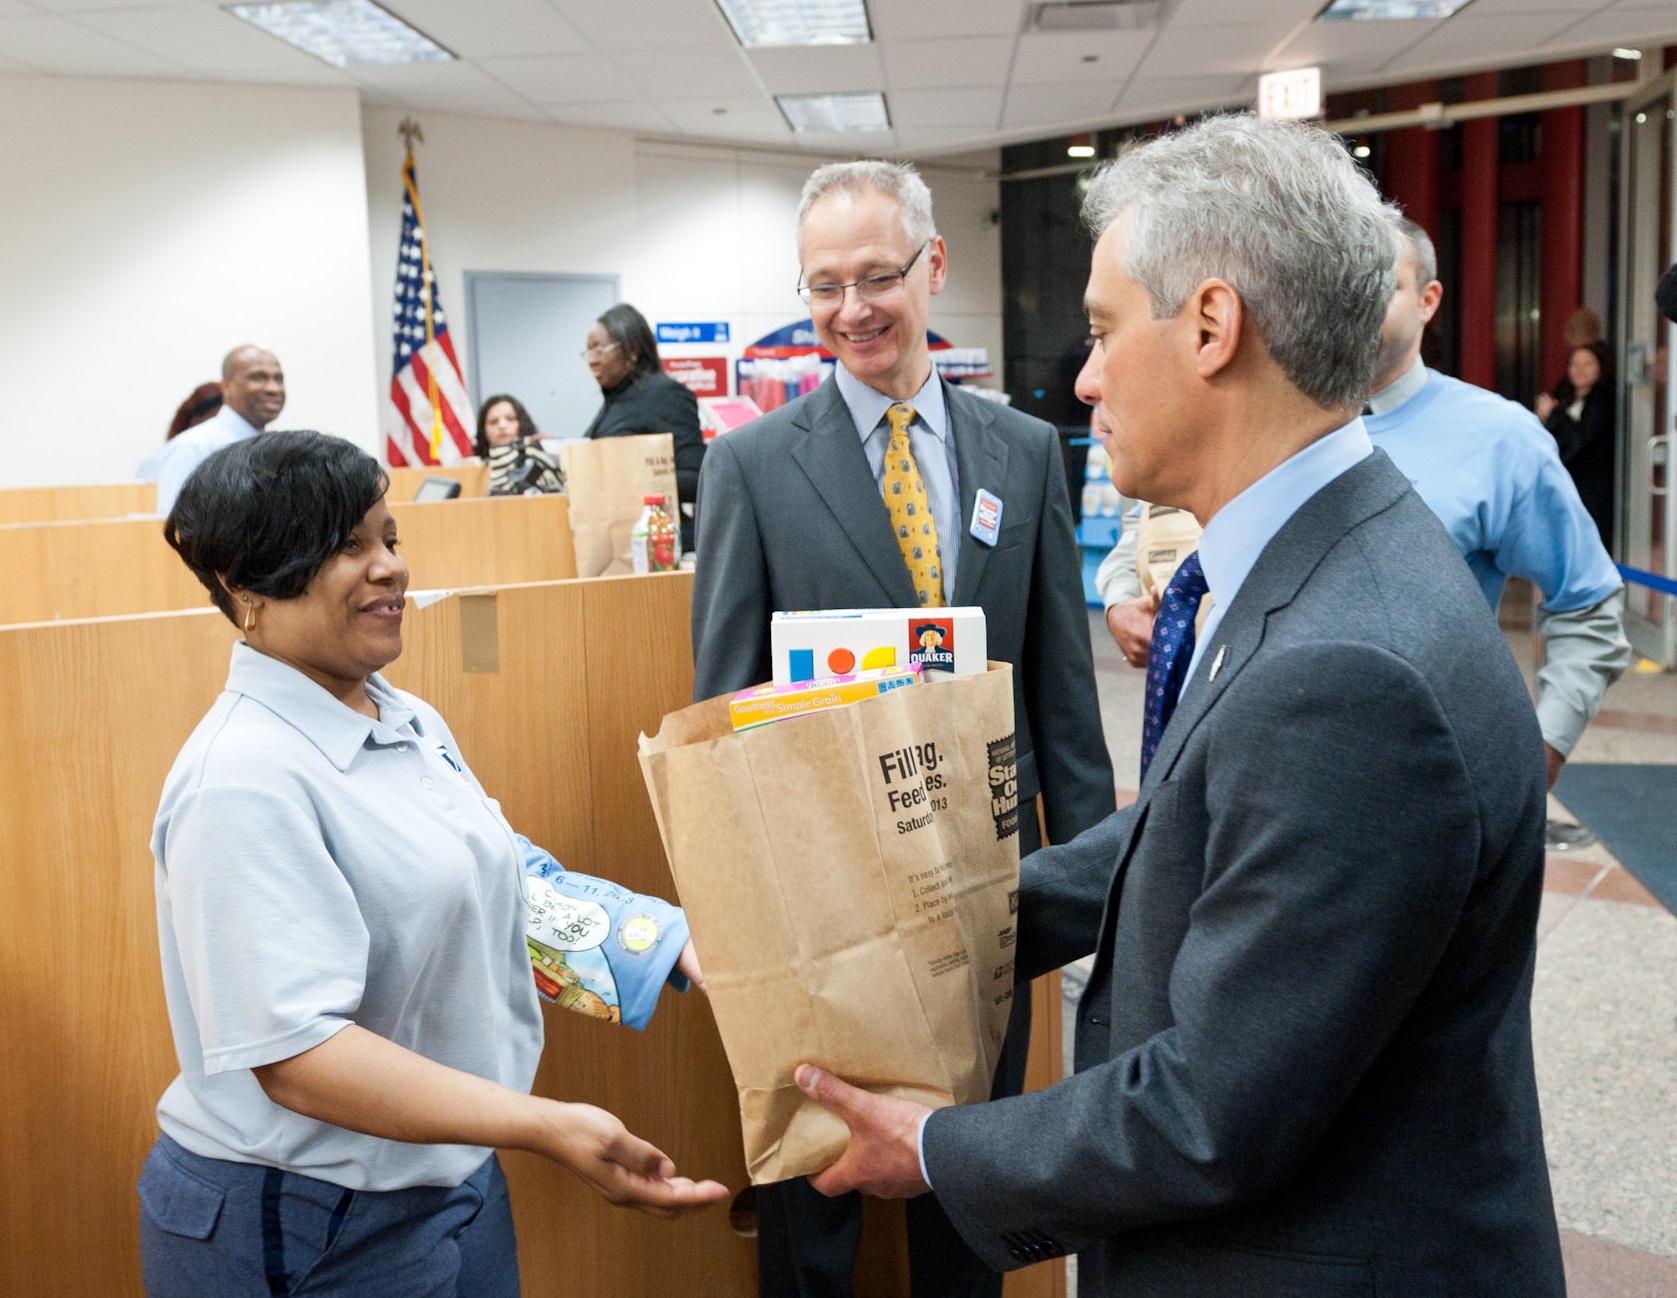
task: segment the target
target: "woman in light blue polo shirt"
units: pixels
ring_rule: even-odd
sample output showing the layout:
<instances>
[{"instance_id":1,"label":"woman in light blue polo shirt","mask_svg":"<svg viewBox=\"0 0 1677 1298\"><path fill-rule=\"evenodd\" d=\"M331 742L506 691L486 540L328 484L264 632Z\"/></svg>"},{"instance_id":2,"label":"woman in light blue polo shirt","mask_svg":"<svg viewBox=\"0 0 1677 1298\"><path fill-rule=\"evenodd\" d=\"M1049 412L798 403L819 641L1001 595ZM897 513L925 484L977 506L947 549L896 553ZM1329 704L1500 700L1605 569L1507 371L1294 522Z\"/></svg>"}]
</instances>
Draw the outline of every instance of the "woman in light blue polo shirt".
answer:
<instances>
[{"instance_id":1,"label":"woman in light blue polo shirt","mask_svg":"<svg viewBox=\"0 0 1677 1298\"><path fill-rule=\"evenodd\" d=\"M383 469L350 443L313 433L275 433L215 454L189 478L165 525L167 538L246 637L234 647L227 687L182 750L166 782L152 840L165 990L181 1071L157 1106L161 1133L141 1176L143 1271L151 1298L264 1296L307 1285L309 1293L508 1296L519 1293L512 1221L495 1147L531 1149L568 1167L610 1199L668 1217L719 1200L725 1187L678 1177L670 1160L602 1109L530 1096L543 1030L526 939L526 865L553 881L565 872L513 831L467 768L441 716L376 674L399 655L407 569L399 555ZM663 980L698 975L679 910L588 879L588 896L607 898L637 923L636 960L618 976L623 1020L644 1022Z\"/></svg>"}]
</instances>

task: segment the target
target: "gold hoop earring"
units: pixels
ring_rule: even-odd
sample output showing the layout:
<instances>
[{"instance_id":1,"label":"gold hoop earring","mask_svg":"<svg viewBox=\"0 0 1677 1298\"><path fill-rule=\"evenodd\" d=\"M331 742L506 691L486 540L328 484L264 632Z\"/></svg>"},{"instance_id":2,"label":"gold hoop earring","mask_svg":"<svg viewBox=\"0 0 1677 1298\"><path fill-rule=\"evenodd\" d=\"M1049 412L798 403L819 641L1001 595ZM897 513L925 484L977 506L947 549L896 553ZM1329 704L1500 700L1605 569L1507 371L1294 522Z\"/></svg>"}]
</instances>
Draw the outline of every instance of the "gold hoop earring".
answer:
<instances>
[{"instance_id":1,"label":"gold hoop earring","mask_svg":"<svg viewBox=\"0 0 1677 1298\"><path fill-rule=\"evenodd\" d=\"M254 628L256 616L256 610L247 596L244 600L247 607L242 629L248 635Z\"/></svg>"}]
</instances>

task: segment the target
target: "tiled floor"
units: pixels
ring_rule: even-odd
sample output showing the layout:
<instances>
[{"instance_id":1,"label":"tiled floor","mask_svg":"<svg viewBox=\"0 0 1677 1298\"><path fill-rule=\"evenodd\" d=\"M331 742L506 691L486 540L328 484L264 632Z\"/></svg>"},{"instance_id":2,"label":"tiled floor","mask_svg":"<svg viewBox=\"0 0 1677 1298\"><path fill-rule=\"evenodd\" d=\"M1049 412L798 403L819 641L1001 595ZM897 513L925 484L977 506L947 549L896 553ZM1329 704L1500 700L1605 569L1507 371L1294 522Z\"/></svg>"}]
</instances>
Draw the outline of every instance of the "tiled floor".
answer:
<instances>
[{"instance_id":1,"label":"tiled floor","mask_svg":"<svg viewBox=\"0 0 1677 1298\"><path fill-rule=\"evenodd\" d=\"M1533 1002L1534 1042L1547 1148L1571 1298L1677 1298L1677 921L1599 844L1548 858ZM1634 670L1609 690L1603 709L1572 757L1579 762L1677 763L1677 677ZM1120 790L1133 786L1138 765L1143 672L1125 666L1097 613L1090 620L1104 723ZM1533 659L1532 636L1517 613L1507 639L1530 679ZM1082 983L1075 967L1065 976L1068 1012ZM1565 808L1551 798L1552 816L1570 821ZM1071 1049L1069 1012L1065 1036L1068 1067Z\"/></svg>"}]
</instances>

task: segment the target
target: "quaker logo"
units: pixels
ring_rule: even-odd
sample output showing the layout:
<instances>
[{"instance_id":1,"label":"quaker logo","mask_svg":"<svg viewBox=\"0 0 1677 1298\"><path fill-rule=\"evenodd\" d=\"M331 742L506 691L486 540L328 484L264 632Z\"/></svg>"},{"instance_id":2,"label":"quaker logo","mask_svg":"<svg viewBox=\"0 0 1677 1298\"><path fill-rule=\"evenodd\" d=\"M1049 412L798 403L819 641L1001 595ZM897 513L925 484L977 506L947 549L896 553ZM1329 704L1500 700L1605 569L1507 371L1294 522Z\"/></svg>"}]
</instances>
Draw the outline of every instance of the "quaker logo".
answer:
<instances>
[{"instance_id":1,"label":"quaker logo","mask_svg":"<svg viewBox=\"0 0 1677 1298\"><path fill-rule=\"evenodd\" d=\"M1016 749L1015 735L1010 734L1002 739L988 743L988 777L990 788L992 812L996 827L996 838L1000 841L1018 832L1019 824Z\"/></svg>"},{"instance_id":2,"label":"quaker logo","mask_svg":"<svg viewBox=\"0 0 1677 1298\"><path fill-rule=\"evenodd\" d=\"M909 627L909 662L920 664L923 669L954 672L954 620L946 618L925 618L912 620Z\"/></svg>"}]
</instances>

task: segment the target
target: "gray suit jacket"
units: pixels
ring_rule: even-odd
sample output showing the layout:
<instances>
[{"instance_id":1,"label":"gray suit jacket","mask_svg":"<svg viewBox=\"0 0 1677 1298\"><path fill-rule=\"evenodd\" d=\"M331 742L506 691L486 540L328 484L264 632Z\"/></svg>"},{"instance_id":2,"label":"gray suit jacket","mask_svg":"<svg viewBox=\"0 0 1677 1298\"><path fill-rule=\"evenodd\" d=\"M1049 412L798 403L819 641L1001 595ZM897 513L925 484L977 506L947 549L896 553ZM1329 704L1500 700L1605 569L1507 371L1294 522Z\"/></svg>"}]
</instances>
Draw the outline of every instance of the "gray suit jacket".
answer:
<instances>
[{"instance_id":1,"label":"gray suit jacket","mask_svg":"<svg viewBox=\"0 0 1677 1298\"><path fill-rule=\"evenodd\" d=\"M851 416L832 378L819 389L712 443L700 478L696 574L692 619L696 700L743 688L771 677L768 626L772 611L917 606L914 590ZM994 548L967 534L962 542L952 603L985 609L989 658L1013 664L1020 800L1043 793L1050 839L1066 841L1113 812L1114 782L1099 715L1080 569L1061 455L1052 426L943 385L956 447L962 527L970 521L977 491L985 488L1004 502L1000 530Z\"/></svg>"},{"instance_id":2,"label":"gray suit jacket","mask_svg":"<svg viewBox=\"0 0 1677 1298\"><path fill-rule=\"evenodd\" d=\"M950 1218L980 1256L999 1269L1077 1251L1081 1294L1146 1295L1559 1295L1565 1292L1532 1071L1529 1006L1541 877L1545 797L1540 738L1525 687L1478 590L1441 525L1379 451L1310 498L1266 547L1208 645L1135 803L1077 840L1029 857L1022 878L1019 966L1023 977L1095 950L1096 965L1077 1018L1077 1075L1044 1093L933 1114L924 1133L929 1177Z\"/></svg>"}]
</instances>

